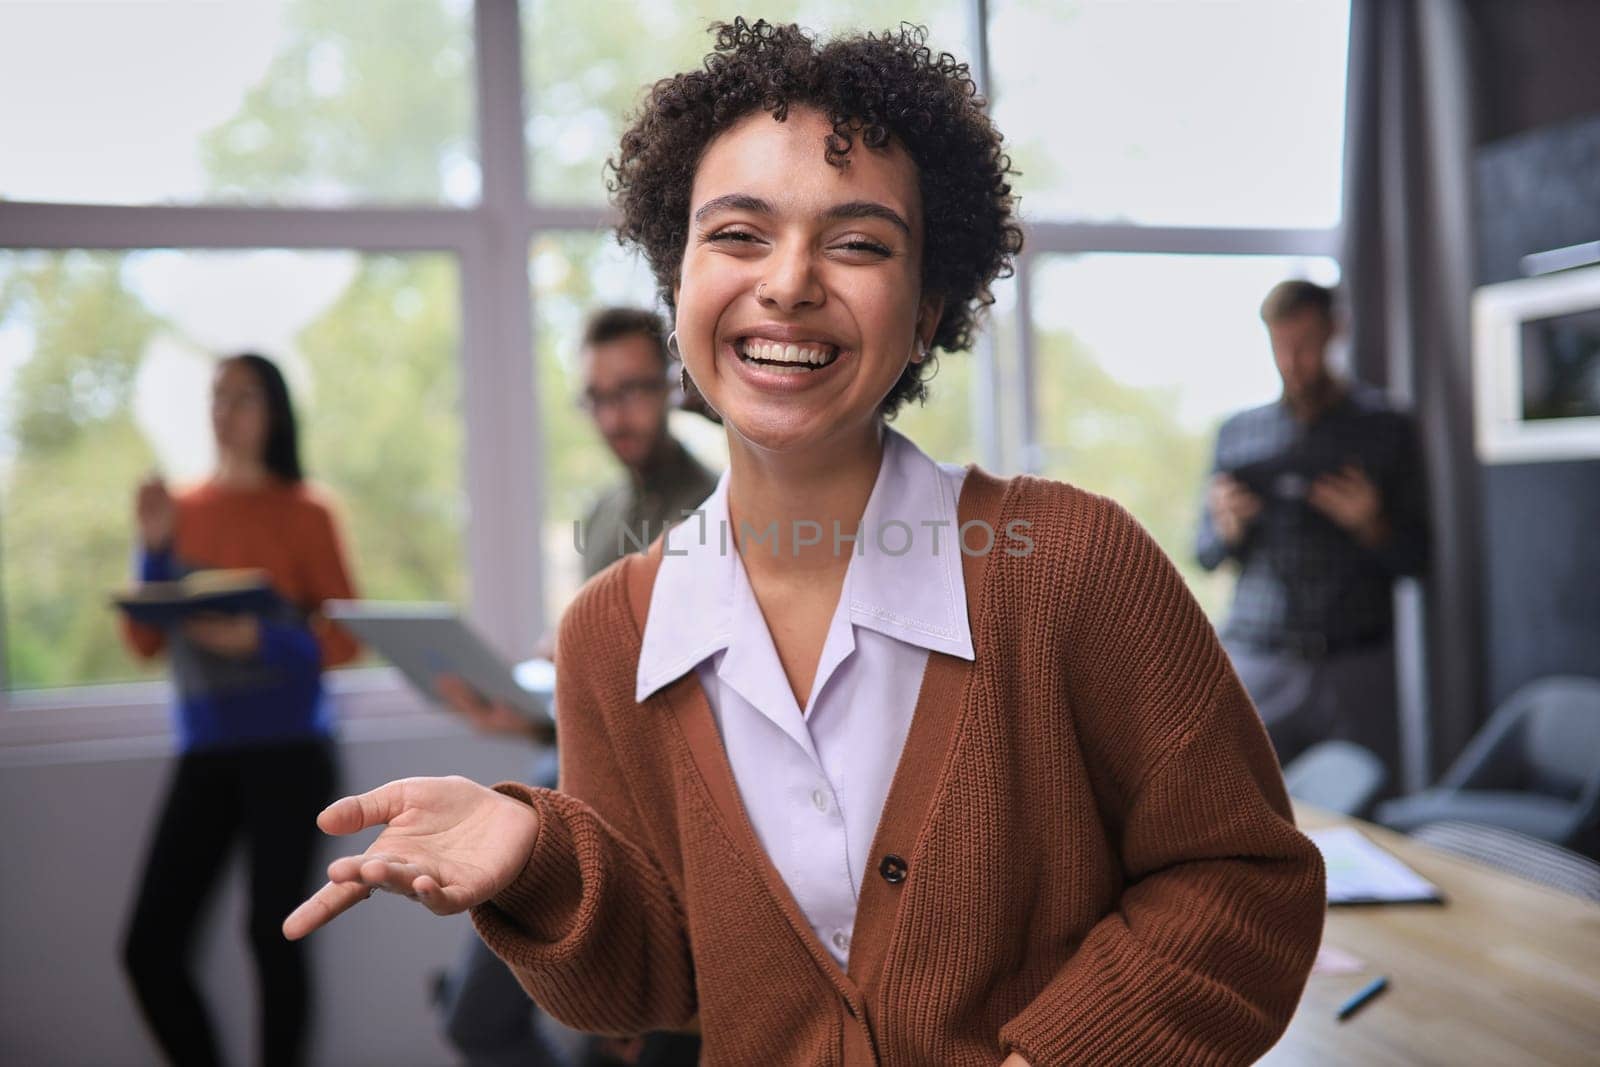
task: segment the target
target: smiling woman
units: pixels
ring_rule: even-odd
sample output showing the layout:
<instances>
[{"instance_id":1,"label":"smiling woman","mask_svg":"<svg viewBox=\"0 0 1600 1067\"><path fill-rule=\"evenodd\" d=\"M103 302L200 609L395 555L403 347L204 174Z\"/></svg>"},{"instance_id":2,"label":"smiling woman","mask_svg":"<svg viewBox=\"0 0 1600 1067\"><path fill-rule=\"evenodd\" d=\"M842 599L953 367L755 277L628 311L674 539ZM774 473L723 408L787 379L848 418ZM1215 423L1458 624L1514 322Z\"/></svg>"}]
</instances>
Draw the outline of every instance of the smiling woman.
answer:
<instances>
[{"instance_id":1,"label":"smiling woman","mask_svg":"<svg viewBox=\"0 0 1600 1067\"><path fill-rule=\"evenodd\" d=\"M879 415L897 406L905 390L920 388L915 370L925 357L945 301L920 286L924 226L915 165L901 146L862 152L842 169L829 164L817 150L833 129L825 115L810 106L797 106L781 123L762 111L745 118L717 138L704 153L693 187L692 231L672 293L683 361L695 385L741 442L766 452L812 447L841 433L852 438L854 454L875 453Z\"/></svg>"},{"instance_id":2,"label":"smiling woman","mask_svg":"<svg viewBox=\"0 0 1600 1067\"><path fill-rule=\"evenodd\" d=\"M747 160L748 168L777 181L778 195L767 199L745 188L704 195L706 181L733 179L734 172L708 176L704 156L710 144L764 116L769 139L746 147L824 162L839 182L829 183L825 174L810 192L823 221L866 227L853 243L848 225L835 226L836 258L899 260L931 298L944 301L922 335L928 346L955 352L973 343L978 309L994 301L988 289L1022 247L1022 233L1013 213L1010 166L999 134L975 99L976 89L965 66L950 54L933 52L920 36L843 36L816 48L808 37L785 28L737 21L718 30L717 48L704 68L658 81L608 167L623 219L618 232L641 247L654 267L663 297L674 305L680 272L692 250L690 237L705 241L704 218L720 209L763 210L770 220L774 205L797 206L786 167L766 158ZM900 207L845 195L851 168L877 171L863 185L884 187L901 198ZM909 367L883 402L886 414L925 394L922 367ZM805 112L797 132L785 122L792 106ZM886 226L898 233L892 242L871 237ZM874 152L851 152L858 143ZM759 240L753 235L724 240Z\"/></svg>"},{"instance_id":3,"label":"smiling woman","mask_svg":"<svg viewBox=\"0 0 1600 1067\"><path fill-rule=\"evenodd\" d=\"M1324 902L1321 860L1296 829L1268 739L1203 614L1156 545L1116 503L1064 484L935 463L885 420L923 390L930 350L968 347L993 283L1020 247L1002 144L965 67L911 29L818 42L798 28L740 21L715 27L716 47L700 67L655 84L612 166L622 235L640 245L676 318L675 350L727 434L729 471L689 521L591 580L562 619L557 656L561 788L410 778L331 805L318 820L332 834L386 825L367 852L333 862L329 883L285 921L286 934L300 938L383 887L443 914L471 908L477 929L546 1011L577 1028L617 1034L699 1026L707 1064L1246 1063L1267 1049L1287 1025L1319 941Z\"/></svg>"}]
</instances>

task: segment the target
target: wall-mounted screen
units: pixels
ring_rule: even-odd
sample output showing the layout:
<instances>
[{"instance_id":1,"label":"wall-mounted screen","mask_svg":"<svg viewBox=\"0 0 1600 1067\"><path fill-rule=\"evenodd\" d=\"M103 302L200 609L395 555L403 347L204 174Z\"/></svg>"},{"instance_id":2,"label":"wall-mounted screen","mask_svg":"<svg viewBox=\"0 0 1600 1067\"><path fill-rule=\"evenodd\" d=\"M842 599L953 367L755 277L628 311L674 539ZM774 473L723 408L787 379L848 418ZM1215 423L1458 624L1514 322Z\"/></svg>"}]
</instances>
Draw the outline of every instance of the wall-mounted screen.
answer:
<instances>
[{"instance_id":1,"label":"wall-mounted screen","mask_svg":"<svg viewBox=\"0 0 1600 1067\"><path fill-rule=\"evenodd\" d=\"M1600 264L1535 278L1521 279L1482 287L1474 294L1473 333L1478 456L1485 462L1500 463L1600 458Z\"/></svg>"}]
</instances>

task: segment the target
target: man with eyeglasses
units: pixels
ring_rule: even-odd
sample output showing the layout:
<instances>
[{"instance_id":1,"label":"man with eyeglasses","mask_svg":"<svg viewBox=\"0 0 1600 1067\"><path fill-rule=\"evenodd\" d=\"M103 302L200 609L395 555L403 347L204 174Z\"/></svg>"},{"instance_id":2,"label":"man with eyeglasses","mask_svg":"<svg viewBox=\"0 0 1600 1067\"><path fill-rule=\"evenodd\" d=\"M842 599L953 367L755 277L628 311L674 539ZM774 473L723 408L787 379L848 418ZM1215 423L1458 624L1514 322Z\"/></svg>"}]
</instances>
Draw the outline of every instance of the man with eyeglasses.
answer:
<instances>
[{"instance_id":1,"label":"man with eyeglasses","mask_svg":"<svg viewBox=\"0 0 1600 1067\"><path fill-rule=\"evenodd\" d=\"M594 576L621 556L650 544L666 526L680 521L712 493L718 477L695 459L667 428L673 392L668 373L672 361L661 316L647 310L615 306L595 312L586 323L581 350L582 389L578 401L625 470L623 479L597 499L579 530L585 579ZM699 1060L699 1039L687 1034L653 1034L634 1039L587 1038L546 1025L506 966L471 933L460 964L437 987L446 1037L471 1067L688 1067ZM458 678L440 678L438 693L482 733L546 742L553 739L508 706L482 698ZM534 785L556 786L556 749L542 748L530 779ZM554 658L548 646L540 654Z\"/></svg>"},{"instance_id":2,"label":"man with eyeglasses","mask_svg":"<svg viewBox=\"0 0 1600 1067\"><path fill-rule=\"evenodd\" d=\"M657 313L618 306L597 311L587 323L582 344L583 391L580 400L614 455L626 469L625 479L599 497L581 528L584 576L590 578L622 555L654 540L667 525L677 522L709 496L716 486L716 475L700 464L668 430L667 417L670 404L669 354L663 322Z\"/></svg>"}]
</instances>

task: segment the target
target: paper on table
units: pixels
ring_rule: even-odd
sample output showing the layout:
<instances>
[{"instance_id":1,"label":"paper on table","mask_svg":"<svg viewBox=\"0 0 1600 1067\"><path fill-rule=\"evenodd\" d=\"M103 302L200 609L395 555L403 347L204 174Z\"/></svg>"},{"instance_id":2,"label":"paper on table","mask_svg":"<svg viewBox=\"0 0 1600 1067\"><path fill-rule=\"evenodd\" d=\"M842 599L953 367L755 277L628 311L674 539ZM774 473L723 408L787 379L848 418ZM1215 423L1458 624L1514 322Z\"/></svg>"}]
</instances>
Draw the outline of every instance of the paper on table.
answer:
<instances>
[{"instance_id":1,"label":"paper on table","mask_svg":"<svg viewBox=\"0 0 1600 1067\"><path fill-rule=\"evenodd\" d=\"M1307 831L1307 835L1322 853L1326 868L1329 905L1351 904L1441 902L1443 898L1438 889L1413 871L1393 855L1375 844L1353 827L1331 827Z\"/></svg>"}]
</instances>

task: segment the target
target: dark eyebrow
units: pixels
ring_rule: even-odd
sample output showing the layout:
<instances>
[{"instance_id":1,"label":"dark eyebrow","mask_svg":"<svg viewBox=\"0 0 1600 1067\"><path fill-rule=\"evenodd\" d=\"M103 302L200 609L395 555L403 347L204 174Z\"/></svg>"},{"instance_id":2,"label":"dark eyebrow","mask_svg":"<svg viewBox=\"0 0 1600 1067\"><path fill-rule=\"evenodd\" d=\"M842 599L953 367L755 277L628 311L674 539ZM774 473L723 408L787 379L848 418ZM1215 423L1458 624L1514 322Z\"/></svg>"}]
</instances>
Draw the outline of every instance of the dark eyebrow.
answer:
<instances>
[{"instance_id":1,"label":"dark eyebrow","mask_svg":"<svg viewBox=\"0 0 1600 1067\"><path fill-rule=\"evenodd\" d=\"M869 201L853 201L831 207L823 216L830 219L862 219L873 218L885 221L897 227L908 237L912 234L909 225L901 215L883 204Z\"/></svg>"},{"instance_id":2,"label":"dark eyebrow","mask_svg":"<svg viewBox=\"0 0 1600 1067\"><path fill-rule=\"evenodd\" d=\"M880 203L869 201L851 201L830 207L822 216L827 219L859 219L876 218L894 225L909 237L911 233L910 226L899 213ZM693 218L697 224L707 216L721 210L740 210L769 215L776 213L770 203L755 196L735 193L712 198L695 210Z\"/></svg>"},{"instance_id":3,"label":"dark eyebrow","mask_svg":"<svg viewBox=\"0 0 1600 1067\"><path fill-rule=\"evenodd\" d=\"M694 213L693 220L698 223L703 220L705 216L721 210L742 210L769 215L774 214L772 206L762 199L746 194L728 194L711 199L699 207Z\"/></svg>"}]
</instances>

